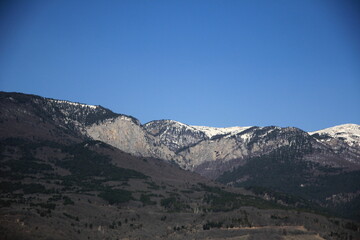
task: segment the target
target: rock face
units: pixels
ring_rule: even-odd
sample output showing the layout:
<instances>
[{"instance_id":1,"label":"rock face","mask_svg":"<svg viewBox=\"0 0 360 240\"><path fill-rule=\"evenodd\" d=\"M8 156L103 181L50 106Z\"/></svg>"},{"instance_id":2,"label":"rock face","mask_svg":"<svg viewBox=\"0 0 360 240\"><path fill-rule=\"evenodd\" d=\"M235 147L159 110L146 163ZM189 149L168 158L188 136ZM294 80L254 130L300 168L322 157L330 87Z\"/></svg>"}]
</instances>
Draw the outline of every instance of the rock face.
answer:
<instances>
[{"instance_id":1,"label":"rock face","mask_svg":"<svg viewBox=\"0 0 360 240\"><path fill-rule=\"evenodd\" d=\"M86 127L86 133L92 138L106 142L127 152L140 156L150 156L177 162L182 168L191 170L210 178L216 178L224 172L241 165L251 158L268 154L282 147L291 146L295 148L304 155L304 160L315 162L325 166L339 167L351 170L360 169L360 151L359 142L353 141L349 144L344 138L327 135L325 140L324 136L316 133L311 133L312 135L297 128L265 127L247 127L217 128L192 126L171 120L159 120L150 122L144 125L137 124L122 117L117 119L109 120ZM354 137L351 132L353 128L349 128L347 135Z\"/></svg>"},{"instance_id":2,"label":"rock face","mask_svg":"<svg viewBox=\"0 0 360 240\"><path fill-rule=\"evenodd\" d=\"M122 116L116 118L104 120L104 121L98 124L94 124L85 128L86 133L94 139L99 140L105 142L122 150L139 156L150 156L150 150L149 143L144 132L139 124L134 123L131 119L127 117Z\"/></svg>"},{"instance_id":3,"label":"rock face","mask_svg":"<svg viewBox=\"0 0 360 240\"><path fill-rule=\"evenodd\" d=\"M103 107L45 98L37 96L12 93L1 93L1 100L3 117L13 114L17 116L29 114L41 119L51 120L64 131L75 131L80 136L102 141L136 156L153 157L175 162L183 168L195 171L207 177L214 178L235 167L243 165L249 159L271 153L282 147L290 146L303 154L305 160L327 165L353 170L360 169L360 126L355 124L342 125L310 133L305 132L297 128L282 128L273 126L267 127L245 127L217 128L187 125L173 120L161 120L153 121L143 125L134 117L115 113Z\"/></svg>"},{"instance_id":4,"label":"rock face","mask_svg":"<svg viewBox=\"0 0 360 240\"><path fill-rule=\"evenodd\" d=\"M208 138L206 134L190 126L176 121L170 120L157 120L148 123L143 126L146 132L153 136L157 138L172 151L176 153L180 151L189 146L194 145Z\"/></svg>"},{"instance_id":5,"label":"rock face","mask_svg":"<svg viewBox=\"0 0 360 240\"><path fill-rule=\"evenodd\" d=\"M194 159L192 168L201 174L211 178L215 178L223 172L231 169L236 166L241 165L248 159L254 157L267 154L280 147L290 145L298 145L305 150L311 146L309 146L311 141L309 136L304 132L299 129L293 128L265 127L254 127L237 134L203 142L191 148L186 152L178 153L188 157L193 157Z\"/></svg>"},{"instance_id":6,"label":"rock face","mask_svg":"<svg viewBox=\"0 0 360 240\"><path fill-rule=\"evenodd\" d=\"M93 124L84 128L85 133L93 139L105 142L126 152L139 156L148 157L153 157L162 159L173 160L177 159L175 153L168 149L168 147L160 142L156 137L149 135L137 121L132 121L131 117L123 116L119 116L119 117L108 119L101 122ZM181 159L177 161L181 164Z\"/></svg>"}]
</instances>

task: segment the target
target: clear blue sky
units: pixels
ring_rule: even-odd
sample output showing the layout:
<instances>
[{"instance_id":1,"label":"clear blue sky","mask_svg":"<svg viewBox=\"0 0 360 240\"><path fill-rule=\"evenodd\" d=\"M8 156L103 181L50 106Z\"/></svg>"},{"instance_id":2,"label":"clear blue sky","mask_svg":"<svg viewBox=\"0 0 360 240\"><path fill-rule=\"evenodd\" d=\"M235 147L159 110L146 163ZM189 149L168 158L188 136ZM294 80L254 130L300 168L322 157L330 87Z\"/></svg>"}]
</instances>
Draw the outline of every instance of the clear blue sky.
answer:
<instances>
[{"instance_id":1,"label":"clear blue sky","mask_svg":"<svg viewBox=\"0 0 360 240\"><path fill-rule=\"evenodd\" d=\"M173 119L188 124L222 127L258 125L294 126L310 131L345 123L360 123L360 14L359 1L307 0L202 0L163 0L69 1L7 0L0 3L0 89L4 91L15 91L103 106L116 112L134 116L143 123L158 119Z\"/></svg>"}]
</instances>

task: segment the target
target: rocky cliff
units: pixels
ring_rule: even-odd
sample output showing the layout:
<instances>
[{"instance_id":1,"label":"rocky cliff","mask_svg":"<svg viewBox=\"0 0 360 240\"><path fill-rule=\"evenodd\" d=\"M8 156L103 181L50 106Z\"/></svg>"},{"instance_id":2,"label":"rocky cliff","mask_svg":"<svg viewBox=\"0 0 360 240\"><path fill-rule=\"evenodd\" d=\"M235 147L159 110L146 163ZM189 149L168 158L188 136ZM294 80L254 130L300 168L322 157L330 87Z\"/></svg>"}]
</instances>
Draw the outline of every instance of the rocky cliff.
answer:
<instances>
[{"instance_id":1,"label":"rocky cliff","mask_svg":"<svg viewBox=\"0 0 360 240\"><path fill-rule=\"evenodd\" d=\"M360 169L360 126L355 124L349 124L310 133L292 127L282 128L273 126L265 127L244 127L218 128L187 125L173 120L161 120L153 121L143 125L135 118L127 115L114 113L110 110L103 107L52 99L31 95L12 93L1 93L2 117L8 119L11 114L15 120L23 115L24 120L31 115L37 117L39 122L52 121L62 132L71 131L76 132L79 136L102 141L136 156L153 157L175 162L183 168L194 171L211 178L216 178L224 172L241 165L251 158L268 154L282 147L290 146L302 152L304 160L315 162L325 166L339 167L350 170Z\"/></svg>"}]
</instances>

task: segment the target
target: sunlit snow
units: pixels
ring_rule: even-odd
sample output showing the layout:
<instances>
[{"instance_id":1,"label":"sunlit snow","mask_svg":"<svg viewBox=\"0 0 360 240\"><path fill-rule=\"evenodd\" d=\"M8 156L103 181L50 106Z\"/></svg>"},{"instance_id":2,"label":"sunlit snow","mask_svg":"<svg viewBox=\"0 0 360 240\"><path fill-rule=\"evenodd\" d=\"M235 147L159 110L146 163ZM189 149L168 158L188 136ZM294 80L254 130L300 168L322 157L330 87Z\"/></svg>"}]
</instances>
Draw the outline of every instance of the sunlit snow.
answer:
<instances>
[{"instance_id":1,"label":"sunlit snow","mask_svg":"<svg viewBox=\"0 0 360 240\"><path fill-rule=\"evenodd\" d=\"M217 135L225 135L229 134L230 135L234 135L243 131L252 127L235 127L221 128L202 126L189 126L197 130L203 132L210 138Z\"/></svg>"},{"instance_id":2,"label":"sunlit snow","mask_svg":"<svg viewBox=\"0 0 360 240\"><path fill-rule=\"evenodd\" d=\"M310 135L318 133L319 134L327 134L332 137L335 138L343 138L350 145L360 145L360 125L354 124L342 124L344 125L340 125L313 132L309 132Z\"/></svg>"},{"instance_id":3,"label":"sunlit snow","mask_svg":"<svg viewBox=\"0 0 360 240\"><path fill-rule=\"evenodd\" d=\"M62 100L53 100L51 99L50 101L62 104L67 104L75 106L87 107L90 108L95 109L98 107L94 105L90 105L78 103Z\"/></svg>"}]
</instances>

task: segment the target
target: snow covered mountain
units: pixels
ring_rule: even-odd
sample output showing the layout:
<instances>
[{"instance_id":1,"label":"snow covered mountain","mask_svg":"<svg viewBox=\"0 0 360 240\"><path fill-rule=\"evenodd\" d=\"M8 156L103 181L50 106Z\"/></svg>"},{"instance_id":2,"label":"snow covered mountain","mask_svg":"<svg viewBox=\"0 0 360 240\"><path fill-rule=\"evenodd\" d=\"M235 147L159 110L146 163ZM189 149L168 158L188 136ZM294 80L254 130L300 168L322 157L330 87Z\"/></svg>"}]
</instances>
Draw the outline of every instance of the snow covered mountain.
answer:
<instances>
[{"instance_id":1,"label":"snow covered mountain","mask_svg":"<svg viewBox=\"0 0 360 240\"><path fill-rule=\"evenodd\" d=\"M351 146L360 146L360 125L354 124L342 124L344 125L340 125L313 132L309 132L309 134L314 136L318 138L319 140L323 142L330 141L331 138L334 138L339 139L344 141Z\"/></svg>"},{"instance_id":2,"label":"snow covered mountain","mask_svg":"<svg viewBox=\"0 0 360 240\"><path fill-rule=\"evenodd\" d=\"M248 127L216 128L187 125L173 120L156 120L143 125L134 125L138 134L134 133L131 126L119 125L112 125L101 123L96 123L85 128L87 133L92 138L103 141L133 154L143 156L151 156L176 162L182 168L197 172L207 177L216 178L224 172L246 163L250 159L259 156L270 154L278 149L290 146L302 152L304 160L318 163L322 165L351 169L360 169L360 148L356 145L350 144L342 138L334 138L330 141L321 141L316 135L312 136L299 128L261 127ZM134 147L128 148L129 143Z\"/></svg>"},{"instance_id":3,"label":"snow covered mountain","mask_svg":"<svg viewBox=\"0 0 360 240\"><path fill-rule=\"evenodd\" d=\"M205 140L212 140L218 138L225 137L230 137L245 130L251 127L240 127L220 128L200 126L194 126L185 124L172 120L156 120L145 124L143 126L146 131L152 135L157 137L174 152L180 151L184 148L198 143Z\"/></svg>"},{"instance_id":4,"label":"snow covered mountain","mask_svg":"<svg viewBox=\"0 0 360 240\"><path fill-rule=\"evenodd\" d=\"M89 105L45 98L37 96L13 93L1 93L2 118L7 119L11 118L16 119L20 117L25 120L31 116L39 117L39 122L53 121L62 131L61 135L70 132L75 132L78 136L100 140L136 156L153 157L175 162L185 169L195 171L207 177L214 178L233 168L244 164L251 158L272 153L278 149L290 146L302 152L303 159L325 165L350 169L360 169L360 149L359 144L360 126L355 124L342 125L310 133L305 132L297 128L282 128L273 126L267 127L242 127L220 128L187 125L173 120L156 120L143 125L136 118L122 114L118 114L100 106ZM18 130L11 130L12 134Z\"/></svg>"},{"instance_id":5,"label":"snow covered mountain","mask_svg":"<svg viewBox=\"0 0 360 240\"><path fill-rule=\"evenodd\" d=\"M203 132L196 129L191 126L176 121L170 120L156 120L143 125L143 127L147 133L159 139L160 142L168 147L171 151L175 152L179 151L185 147L196 144L205 139L208 139L207 135Z\"/></svg>"},{"instance_id":6,"label":"snow covered mountain","mask_svg":"<svg viewBox=\"0 0 360 240\"><path fill-rule=\"evenodd\" d=\"M336 206L341 213L346 208L350 214L360 204L360 189L358 185L360 177L360 164L359 125L347 124L309 133L297 128L289 127L265 126L219 128L187 125L173 120L158 120L143 124L135 118L127 115L115 113L103 107L46 98L38 96L15 93L1 93L0 95L0 140L5 141L18 138L44 142L63 141L58 144L79 143L79 141L98 140L113 146L123 151L124 156L132 155L145 158L135 163L140 170L142 161L146 162L147 157L161 159L225 184L242 187L258 187L296 195L312 201L316 201L323 206ZM266 190L266 196L274 196L278 193Z\"/></svg>"}]
</instances>

